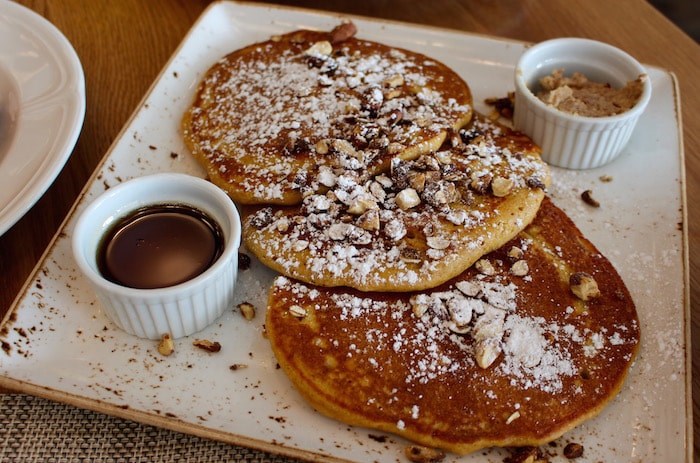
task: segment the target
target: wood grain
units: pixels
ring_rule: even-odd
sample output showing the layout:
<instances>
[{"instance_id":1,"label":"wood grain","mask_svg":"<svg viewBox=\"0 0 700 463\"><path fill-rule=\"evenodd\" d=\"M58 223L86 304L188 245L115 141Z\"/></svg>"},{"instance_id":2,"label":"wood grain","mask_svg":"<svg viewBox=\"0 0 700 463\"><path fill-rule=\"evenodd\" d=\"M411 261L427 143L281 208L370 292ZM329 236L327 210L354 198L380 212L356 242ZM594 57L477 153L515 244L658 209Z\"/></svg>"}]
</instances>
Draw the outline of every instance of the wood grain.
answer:
<instances>
[{"instance_id":1,"label":"wood grain","mask_svg":"<svg viewBox=\"0 0 700 463\"><path fill-rule=\"evenodd\" d=\"M0 318L8 310L90 175L157 75L193 23L209 2L202 0L121 0L116 2L73 0L21 0L24 4L53 22L70 40L81 59L85 73L87 90L87 111L82 132L71 158L50 189L20 221L0 238ZM581 36L608 42L625 50L642 62L668 69L676 74L680 86L686 165L686 186L688 202L688 220L685 224L690 243L690 299L692 310L693 369L693 407L697 418L700 411L700 354L700 317L697 308L700 301L700 251L699 244L700 223L700 114L696 109L700 104L700 46L643 0L551 0L544 2L529 0L505 0L496 2L489 0L438 0L427 2L388 0L363 1L351 0L301 0L278 3L449 28L533 42L560 36ZM697 425L695 434L696 450L700 442Z\"/></svg>"}]
</instances>

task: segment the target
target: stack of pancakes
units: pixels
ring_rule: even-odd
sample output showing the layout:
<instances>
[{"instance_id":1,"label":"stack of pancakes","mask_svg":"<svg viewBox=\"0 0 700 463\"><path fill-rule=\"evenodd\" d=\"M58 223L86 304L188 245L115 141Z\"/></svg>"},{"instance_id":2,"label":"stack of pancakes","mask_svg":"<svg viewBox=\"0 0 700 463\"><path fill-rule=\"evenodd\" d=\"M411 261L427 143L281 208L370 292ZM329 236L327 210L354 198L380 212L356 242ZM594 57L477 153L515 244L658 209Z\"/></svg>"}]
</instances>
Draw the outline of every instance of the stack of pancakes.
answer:
<instances>
[{"instance_id":1,"label":"stack of pancakes","mask_svg":"<svg viewBox=\"0 0 700 463\"><path fill-rule=\"evenodd\" d=\"M639 329L635 308L626 287L610 263L581 234L572 221L544 195L551 176L532 140L473 112L470 88L454 71L427 56L354 38L354 27L347 22L330 32L295 31L231 53L208 70L182 123L185 141L212 179L238 203L248 205L242 233L247 247L265 264L280 273L270 291L266 319L266 332L279 363L298 390L319 411L342 421L395 433L420 444L464 454L486 446L538 445L552 440L600 411L619 391L638 347Z\"/></svg>"}]
</instances>

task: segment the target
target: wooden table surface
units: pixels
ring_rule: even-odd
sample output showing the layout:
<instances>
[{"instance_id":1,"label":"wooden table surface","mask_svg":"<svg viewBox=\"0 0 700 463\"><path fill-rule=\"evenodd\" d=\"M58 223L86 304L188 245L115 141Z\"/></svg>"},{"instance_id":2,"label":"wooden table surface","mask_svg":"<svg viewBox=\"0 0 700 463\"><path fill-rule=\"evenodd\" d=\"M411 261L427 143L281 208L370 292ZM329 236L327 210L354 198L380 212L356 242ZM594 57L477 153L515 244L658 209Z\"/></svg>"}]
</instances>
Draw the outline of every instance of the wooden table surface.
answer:
<instances>
[{"instance_id":1,"label":"wooden table surface","mask_svg":"<svg viewBox=\"0 0 700 463\"><path fill-rule=\"evenodd\" d=\"M92 172L155 78L193 23L208 4L206 0L122 0L114 2L75 0L21 0L20 2L47 18L63 32L73 45L81 59L85 74L87 91L87 111L81 135L69 161L49 190L23 218L0 238L0 319L12 304ZM700 380L700 309L700 249L699 245L700 221L700 111L700 46L643 0L549 0L545 2L530 0L434 0L429 2L380 0L371 1L345 0L304 0L284 3L307 7L443 27L533 42L561 36L579 36L600 40L624 49L642 62L668 69L676 74L680 86L686 166L686 185L688 204L688 232L690 248L690 296L692 312L693 385L696 449L699 442Z\"/></svg>"}]
</instances>

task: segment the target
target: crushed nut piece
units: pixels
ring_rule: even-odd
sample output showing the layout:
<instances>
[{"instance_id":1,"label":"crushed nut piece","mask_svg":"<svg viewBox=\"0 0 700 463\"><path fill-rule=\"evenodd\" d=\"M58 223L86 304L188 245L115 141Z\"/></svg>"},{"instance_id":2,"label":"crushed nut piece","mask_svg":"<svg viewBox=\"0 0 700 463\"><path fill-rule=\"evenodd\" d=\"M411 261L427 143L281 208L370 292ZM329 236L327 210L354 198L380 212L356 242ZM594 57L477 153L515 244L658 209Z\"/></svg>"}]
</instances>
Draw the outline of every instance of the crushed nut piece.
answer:
<instances>
[{"instance_id":1,"label":"crushed nut piece","mask_svg":"<svg viewBox=\"0 0 700 463\"><path fill-rule=\"evenodd\" d=\"M534 463L540 459L541 453L537 447L519 447L517 448L511 449L511 455L504 460L504 463Z\"/></svg>"},{"instance_id":2,"label":"crushed nut piece","mask_svg":"<svg viewBox=\"0 0 700 463\"><path fill-rule=\"evenodd\" d=\"M345 41L352 37L357 33L357 29L353 22L347 21L349 22L344 22L334 28L331 32L331 41L333 44Z\"/></svg>"},{"instance_id":3,"label":"crushed nut piece","mask_svg":"<svg viewBox=\"0 0 700 463\"><path fill-rule=\"evenodd\" d=\"M481 273L485 275L495 275L496 271L493 265L489 260L485 259L481 259L475 263L475 268Z\"/></svg>"},{"instance_id":4,"label":"crushed nut piece","mask_svg":"<svg viewBox=\"0 0 700 463\"><path fill-rule=\"evenodd\" d=\"M402 248L400 255L400 259L404 262L409 263L420 264L423 260L420 254L416 249L412 248Z\"/></svg>"},{"instance_id":5,"label":"crushed nut piece","mask_svg":"<svg viewBox=\"0 0 700 463\"><path fill-rule=\"evenodd\" d=\"M409 173L408 181L409 179L409 184L412 188L418 192L422 192L425 189L426 175L424 172L415 172L410 174Z\"/></svg>"},{"instance_id":6,"label":"crushed nut piece","mask_svg":"<svg viewBox=\"0 0 700 463\"><path fill-rule=\"evenodd\" d=\"M369 210L373 210L378 209L378 205L373 199L365 198L356 198L348 208L348 213L355 215L360 215Z\"/></svg>"},{"instance_id":7,"label":"crushed nut piece","mask_svg":"<svg viewBox=\"0 0 700 463\"><path fill-rule=\"evenodd\" d=\"M515 276L521 276L519 277L526 276L529 272L529 266L525 260L518 260L511 266L510 273Z\"/></svg>"},{"instance_id":8,"label":"crushed nut piece","mask_svg":"<svg viewBox=\"0 0 700 463\"><path fill-rule=\"evenodd\" d=\"M510 415L506 421L506 424L510 424L521 416L519 412L520 411L516 411Z\"/></svg>"},{"instance_id":9,"label":"crushed nut piece","mask_svg":"<svg viewBox=\"0 0 700 463\"><path fill-rule=\"evenodd\" d=\"M406 456L411 462L420 463L437 463L445 459L446 454L442 450L416 445L410 445L406 447L404 452Z\"/></svg>"},{"instance_id":10,"label":"crushed nut piece","mask_svg":"<svg viewBox=\"0 0 700 463\"><path fill-rule=\"evenodd\" d=\"M384 81L384 86L389 88L393 88L398 87L404 84L404 79L402 75L400 74L395 74L388 78Z\"/></svg>"},{"instance_id":11,"label":"crushed nut piece","mask_svg":"<svg viewBox=\"0 0 700 463\"><path fill-rule=\"evenodd\" d=\"M580 444L572 442L566 445L563 451L564 456L569 459L574 459L583 456L584 447Z\"/></svg>"},{"instance_id":12,"label":"crushed nut piece","mask_svg":"<svg viewBox=\"0 0 700 463\"><path fill-rule=\"evenodd\" d=\"M445 165L453 163L452 162L452 157L450 152L448 151L440 151L436 153L435 154L435 159L441 164L445 164Z\"/></svg>"},{"instance_id":13,"label":"crushed nut piece","mask_svg":"<svg viewBox=\"0 0 700 463\"><path fill-rule=\"evenodd\" d=\"M212 341L201 339L196 339L193 343L194 346L204 350L213 353L221 351L221 344L216 341Z\"/></svg>"},{"instance_id":14,"label":"crushed nut piece","mask_svg":"<svg viewBox=\"0 0 700 463\"><path fill-rule=\"evenodd\" d=\"M380 218L379 211L375 209L371 209L363 213L357 220L357 225L365 230L370 231L377 231L380 227Z\"/></svg>"},{"instance_id":15,"label":"crushed nut piece","mask_svg":"<svg viewBox=\"0 0 700 463\"><path fill-rule=\"evenodd\" d=\"M302 318L306 317L307 313L306 309L298 305L293 305L288 308L291 315L298 318Z\"/></svg>"},{"instance_id":16,"label":"crushed nut piece","mask_svg":"<svg viewBox=\"0 0 700 463\"><path fill-rule=\"evenodd\" d=\"M428 246L432 249L439 250L443 250L449 247L451 243L450 240L440 236L429 236L426 240Z\"/></svg>"},{"instance_id":17,"label":"crushed nut piece","mask_svg":"<svg viewBox=\"0 0 700 463\"><path fill-rule=\"evenodd\" d=\"M451 322L448 322L448 329L453 332L457 334L465 334L471 331L471 327L468 325L459 325L453 321L449 321ZM478 364L478 359L477 362Z\"/></svg>"},{"instance_id":18,"label":"crushed nut piece","mask_svg":"<svg viewBox=\"0 0 700 463\"><path fill-rule=\"evenodd\" d=\"M162 355L167 356L171 355L174 351L174 342L170 334L166 334L168 333L162 335L161 339L157 347L158 352Z\"/></svg>"},{"instance_id":19,"label":"crushed nut piece","mask_svg":"<svg viewBox=\"0 0 700 463\"><path fill-rule=\"evenodd\" d=\"M481 291L481 287L478 283L471 281L460 281L455 283L455 287L460 291L467 296L472 297L477 297Z\"/></svg>"},{"instance_id":20,"label":"crushed nut piece","mask_svg":"<svg viewBox=\"0 0 700 463\"><path fill-rule=\"evenodd\" d=\"M363 156L361 152L358 152L350 142L346 140L342 139L334 139L331 144L331 148L336 152L350 157L362 160Z\"/></svg>"},{"instance_id":21,"label":"crushed nut piece","mask_svg":"<svg viewBox=\"0 0 700 463\"><path fill-rule=\"evenodd\" d=\"M329 236L332 240L339 241L344 240L348 235L352 226L351 224L340 222L342 223L334 223L329 227L327 231Z\"/></svg>"},{"instance_id":22,"label":"crushed nut piece","mask_svg":"<svg viewBox=\"0 0 700 463\"><path fill-rule=\"evenodd\" d=\"M306 55L309 56L330 56L333 50L331 43L327 41L320 41L315 43L303 53Z\"/></svg>"},{"instance_id":23,"label":"crushed nut piece","mask_svg":"<svg viewBox=\"0 0 700 463\"><path fill-rule=\"evenodd\" d=\"M572 274L569 281L571 290L578 298L584 301L594 298L599 297L601 293L593 276L585 272L577 272Z\"/></svg>"},{"instance_id":24,"label":"crushed nut piece","mask_svg":"<svg viewBox=\"0 0 700 463\"><path fill-rule=\"evenodd\" d=\"M507 254L509 258L516 260L518 260L522 259L524 255L524 251L521 248L514 246L509 249L509 250Z\"/></svg>"},{"instance_id":25,"label":"crushed nut piece","mask_svg":"<svg viewBox=\"0 0 700 463\"><path fill-rule=\"evenodd\" d=\"M384 94L384 98L387 100L391 100L398 97L402 94L401 90L394 88L392 88Z\"/></svg>"},{"instance_id":26,"label":"crushed nut piece","mask_svg":"<svg viewBox=\"0 0 700 463\"><path fill-rule=\"evenodd\" d=\"M245 319L249 321L253 319L255 317L256 313L255 307L251 304L247 302L244 302L240 304L239 303L238 308Z\"/></svg>"},{"instance_id":27,"label":"crushed nut piece","mask_svg":"<svg viewBox=\"0 0 700 463\"><path fill-rule=\"evenodd\" d=\"M501 353L501 349L499 345L491 341L491 339L487 339L481 342L477 342L475 346L475 357L478 365L483 369L485 369L492 365Z\"/></svg>"},{"instance_id":28,"label":"crushed nut piece","mask_svg":"<svg viewBox=\"0 0 700 463\"><path fill-rule=\"evenodd\" d=\"M278 219L275 225L278 231L283 232L283 233L287 231L288 231L290 223L289 219L286 217L280 217L282 218Z\"/></svg>"},{"instance_id":29,"label":"crushed nut piece","mask_svg":"<svg viewBox=\"0 0 700 463\"><path fill-rule=\"evenodd\" d=\"M330 148L327 140L323 139L318 141L315 145L315 150L317 154L324 155L328 153Z\"/></svg>"},{"instance_id":30,"label":"crushed nut piece","mask_svg":"<svg viewBox=\"0 0 700 463\"><path fill-rule=\"evenodd\" d=\"M590 190L585 190L581 195L582 200L587 204L591 206L596 208L600 207L600 203L592 197L592 191Z\"/></svg>"},{"instance_id":31,"label":"crushed nut piece","mask_svg":"<svg viewBox=\"0 0 700 463\"><path fill-rule=\"evenodd\" d=\"M426 313L430 306L420 294L416 296L411 296L409 302L410 302L413 314L418 318L422 317Z\"/></svg>"},{"instance_id":32,"label":"crushed nut piece","mask_svg":"<svg viewBox=\"0 0 700 463\"><path fill-rule=\"evenodd\" d=\"M417 193L415 189L411 188L406 188L397 194L395 200L396 203L401 209L406 210L410 209L420 204L421 202L420 198Z\"/></svg>"},{"instance_id":33,"label":"crushed nut piece","mask_svg":"<svg viewBox=\"0 0 700 463\"><path fill-rule=\"evenodd\" d=\"M508 195L512 190L514 186L514 183L511 179L503 177L496 177L492 180L491 185L492 191L494 196L499 197L504 197Z\"/></svg>"},{"instance_id":34,"label":"crushed nut piece","mask_svg":"<svg viewBox=\"0 0 700 463\"><path fill-rule=\"evenodd\" d=\"M249 366L245 364L233 364L229 366L229 368L231 371L235 371L246 368Z\"/></svg>"},{"instance_id":35,"label":"crushed nut piece","mask_svg":"<svg viewBox=\"0 0 700 463\"><path fill-rule=\"evenodd\" d=\"M515 96L514 92L508 92L507 97L493 97L485 99L486 104L494 107L494 109L498 115L504 118L509 119L513 118Z\"/></svg>"},{"instance_id":36,"label":"crushed nut piece","mask_svg":"<svg viewBox=\"0 0 700 463\"><path fill-rule=\"evenodd\" d=\"M612 181L613 179L613 177L609 175L606 174L599 177L599 180L604 183L608 183Z\"/></svg>"}]
</instances>

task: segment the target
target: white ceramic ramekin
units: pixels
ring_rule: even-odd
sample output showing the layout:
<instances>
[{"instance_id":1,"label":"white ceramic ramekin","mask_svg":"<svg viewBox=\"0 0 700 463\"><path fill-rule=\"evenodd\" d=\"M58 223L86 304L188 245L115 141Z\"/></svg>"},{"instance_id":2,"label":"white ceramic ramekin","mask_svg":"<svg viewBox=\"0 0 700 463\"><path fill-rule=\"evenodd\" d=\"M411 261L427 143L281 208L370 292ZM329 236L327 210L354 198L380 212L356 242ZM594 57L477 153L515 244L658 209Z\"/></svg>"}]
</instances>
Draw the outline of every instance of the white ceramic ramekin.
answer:
<instances>
[{"instance_id":1,"label":"white ceramic ramekin","mask_svg":"<svg viewBox=\"0 0 700 463\"><path fill-rule=\"evenodd\" d=\"M238 267L238 250L241 238L241 225L238 211L229 197L220 189L204 179L182 174L165 173L146 176L127 181L109 189L86 207L76 223L72 238L73 253L78 267L88 279L95 291L108 318L126 332L143 338L158 339L167 333L173 338L186 336L201 330L217 319L227 308L231 308ZM224 249L222 254L212 266L196 277L178 285L155 289L134 289L111 282L102 276L98 269L98 249L102 236L120 219L142 207L166 203L187 205L205 212L220 225L224 235Z\"/></svg>"},{"instance_id":2,"label":"white ceramic ramekin","mask_svg":"<svg viewBox=\"0 0 700 463\"><path fill-rule=\"evenodd\" d=\"M627 143L638 120L651 98L651 83L643 66L625 52L608 44L581 38L561 38L542 42L527 49L518 61L515 72L514 128L530 136L542 149L542 156L545 161L556 166L574 169L587 169L601 166L616 158ZM637 103L630 109L618 115L602 117L587 117L566 113L548 105L534 95L541 78L563 67L566 76L578 70L593 81L610 83L614 87L622 87L628 82L643 76L643 91Z\"/></svg>"}]
</instances>

